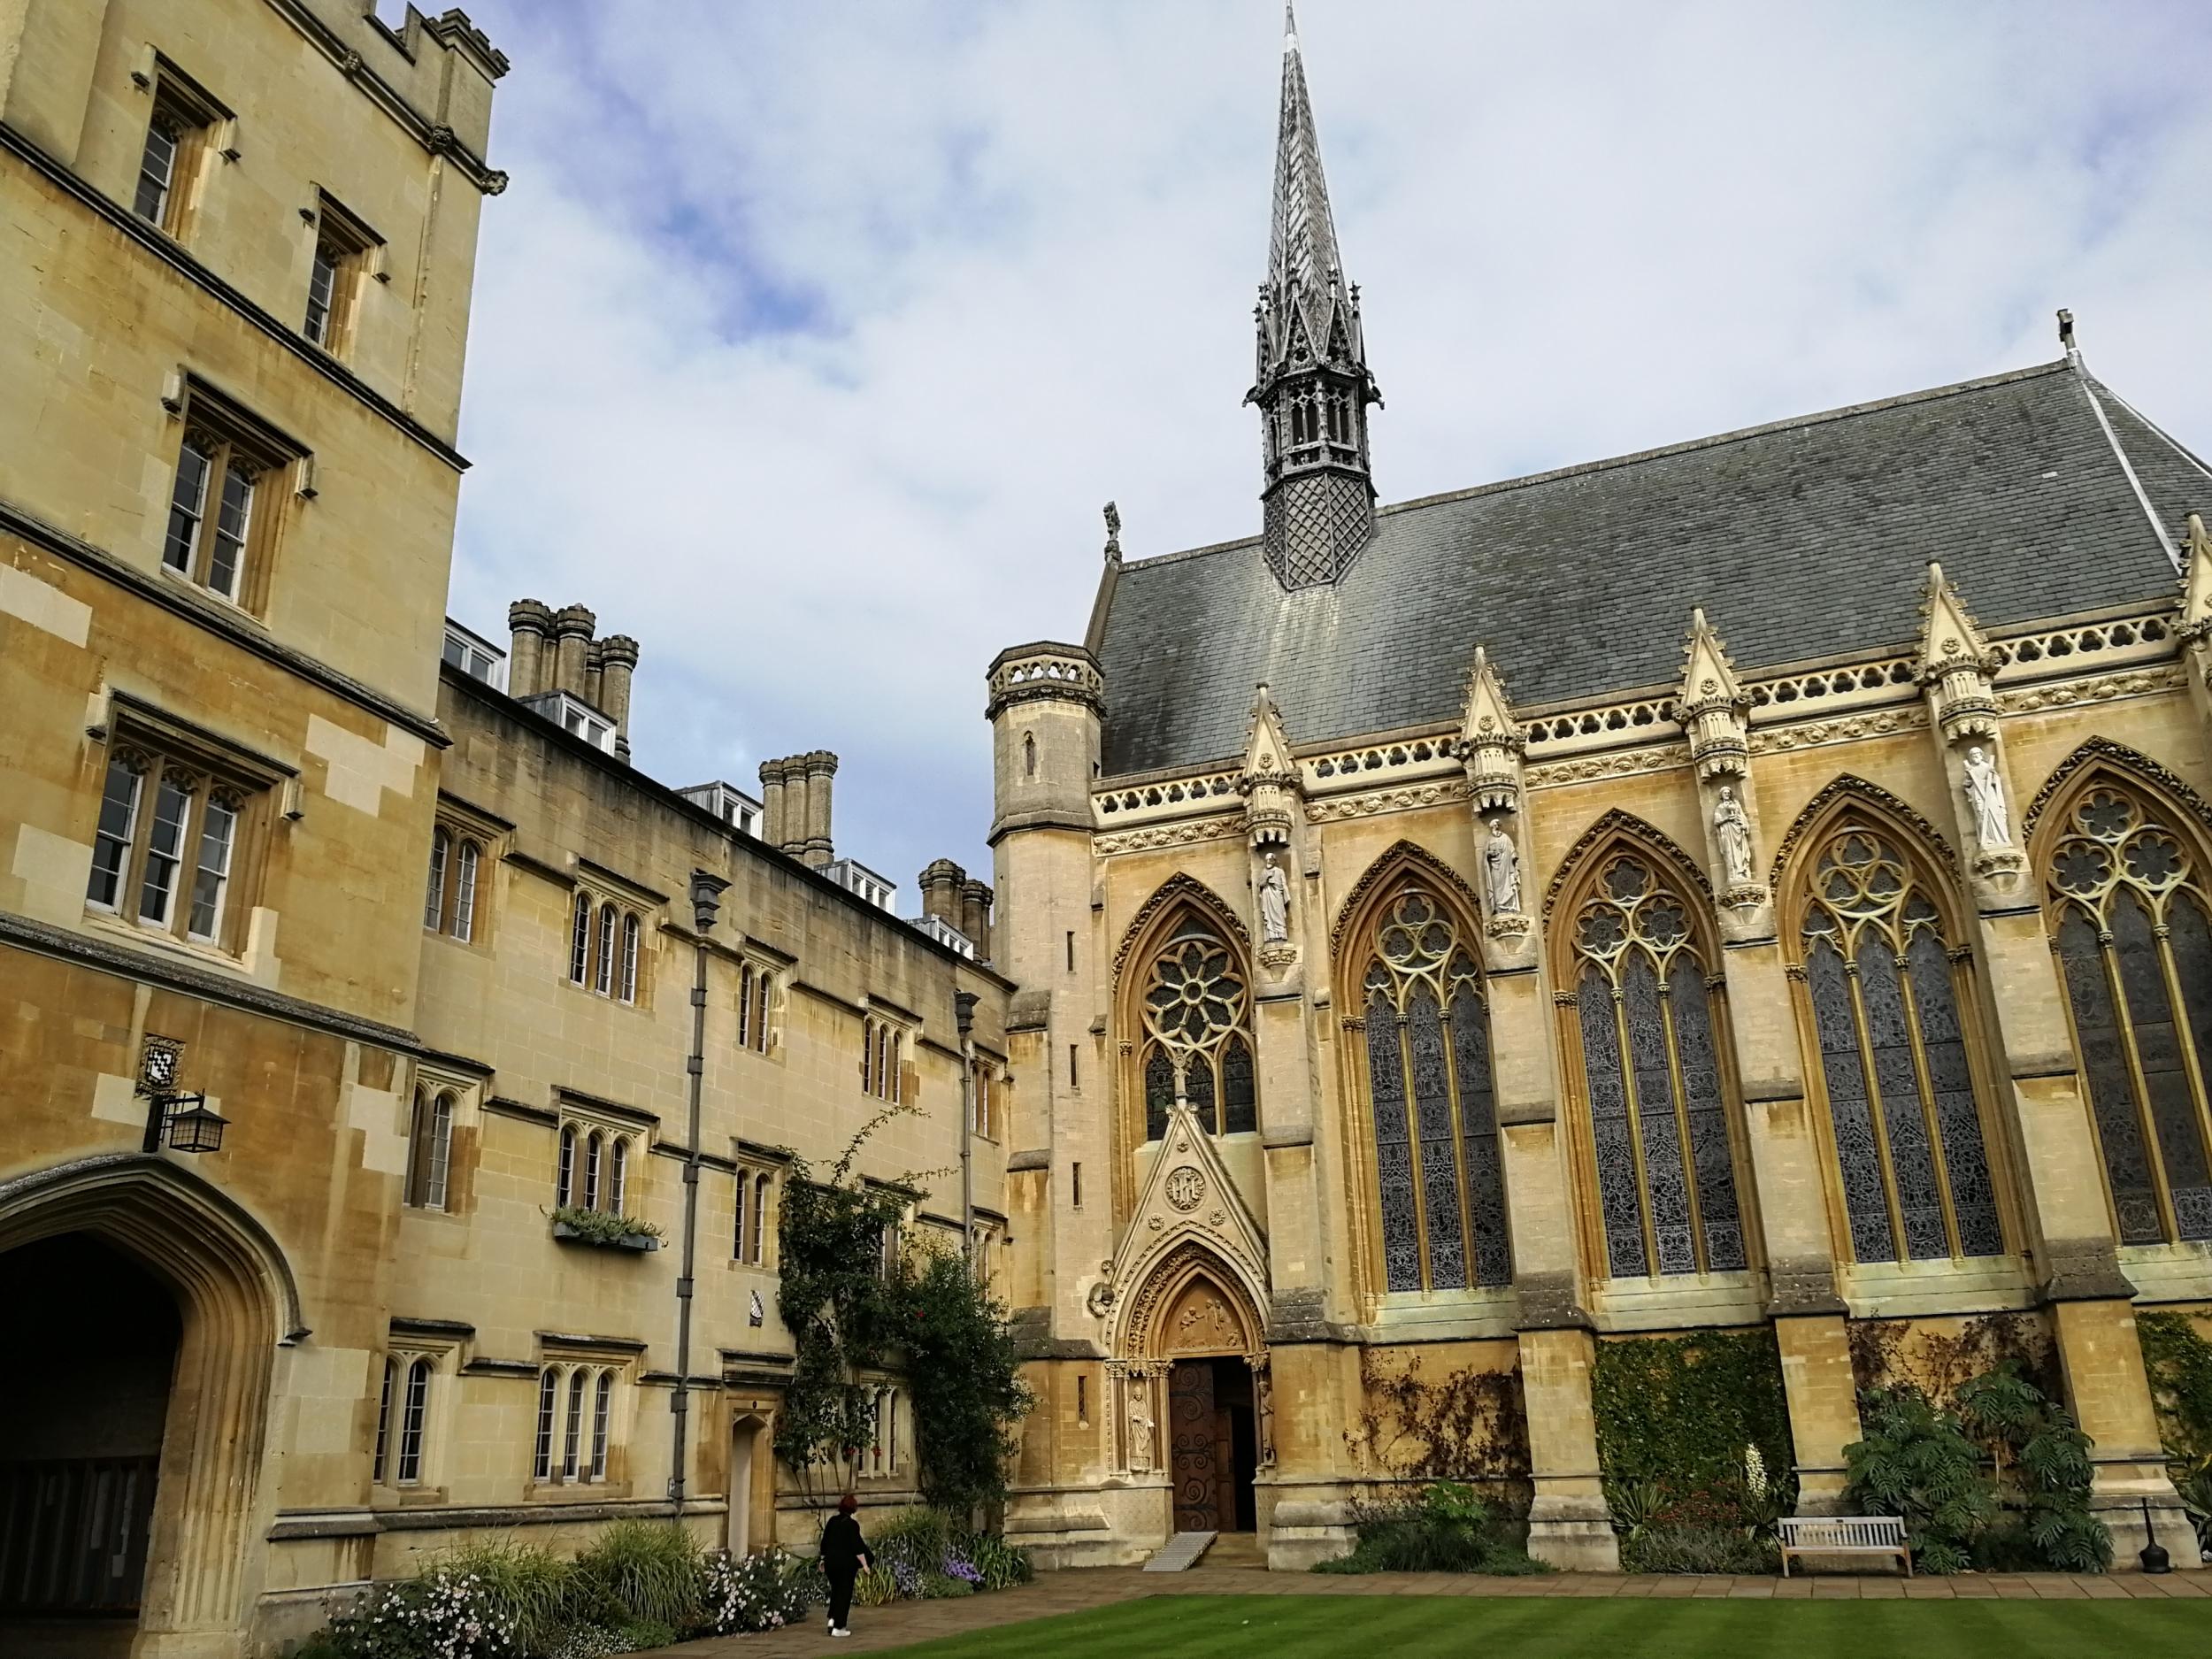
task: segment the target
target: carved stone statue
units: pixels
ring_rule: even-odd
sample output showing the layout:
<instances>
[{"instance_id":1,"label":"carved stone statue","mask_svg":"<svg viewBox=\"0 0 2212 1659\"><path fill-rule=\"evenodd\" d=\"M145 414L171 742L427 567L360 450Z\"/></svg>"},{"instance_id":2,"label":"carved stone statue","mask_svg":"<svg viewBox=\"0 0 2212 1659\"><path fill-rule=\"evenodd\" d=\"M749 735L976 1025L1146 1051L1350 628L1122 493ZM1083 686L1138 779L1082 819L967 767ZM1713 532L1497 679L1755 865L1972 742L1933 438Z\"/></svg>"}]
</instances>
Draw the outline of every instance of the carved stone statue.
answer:
<instances>
[{"instance_id":1,"label":"carved stone statue","mask_svg":"<svg viewBox=\"0 0 2212 1659\"><path fill-rule=\"evenodd\" d=\"M1501 916L1517 915L1521 910L1521 887L1517 851L1511 838L1504 833L1502 818L1490 819L1489 835L1484 845L1483 855L1486 888L1493 913Z\"/></svg>"},{"instance_id":2,"label":"carved stone statue","mask_svg":"<svg viewBox=\"0 0 2212 1659\"><path fill-rule=\"evenodd\" d=\"M1275 855L1271 852L1265 856L1265 866L1259 883L1258 898L1263 944L1288 943L1287 916L1289 895L1287 879Z\"/></svg>"},{"instance_id":3,"label":"carved stone statue","mask_svg":"<svg viewBox=\"0 0 2212 1659\"><path fill-rule=\"evenodd\" d=\"M1254 1367L1258 1424L1259 1461L1262 1464L1271 1464L1275 1458L1273 1410L1271 1368L1263 1363Z\"/></svg>"},{"instance_id":4,"label":"carved stone statue","mask_svg":"<svg viewBox=\"0 0 2212 1659\"><path fill-rule=\"evenodd\" d=\"M1715 810L1713 824L1729 886L1744 887L1754 881L1751 835L1748 818L1741 803L1735 798L1732 786L1722 786Z\"/></svg>"},{"instance_id":5,"label":"carved stone statue","mask_svg":"<svg viewBox=\"0 0 2212 1659\"><path fill-rule=\"evenodd\" d=\"M1121 518L1116 502L1110 501L1104 505L1103 513L1107 534L1105 547L1105 557L1110 562L1120 560L1122 554L1120 543Z\"/></svg>"},{"instance_id":6,"label":"carved stone statue","mask_svg":"<svg viewBox=\"0 0 2212 1659\"><path fill-rule=\"evenodd\" d=\"M1148 1386L1141 1379L1133 1378L1130 1382L1130 1467L1136 1471L1149 1471L1153 1463L1153 1420L1147 1408L1146 1395Z\"/></svg>"},{"instance_id":7,"label":"carved stone statue","mask_svg":"<svg viewBox=\"0 0 2212 1659\"><path fill-rule=\"evenodd\" d=\"M1964 764L1964 792L1974 814L1977 841L1982 849L1992 850L2010 847L2011 836L2002 780L1993 758L1980 746L1970 748Z\"/></svg>"}]
</instances>

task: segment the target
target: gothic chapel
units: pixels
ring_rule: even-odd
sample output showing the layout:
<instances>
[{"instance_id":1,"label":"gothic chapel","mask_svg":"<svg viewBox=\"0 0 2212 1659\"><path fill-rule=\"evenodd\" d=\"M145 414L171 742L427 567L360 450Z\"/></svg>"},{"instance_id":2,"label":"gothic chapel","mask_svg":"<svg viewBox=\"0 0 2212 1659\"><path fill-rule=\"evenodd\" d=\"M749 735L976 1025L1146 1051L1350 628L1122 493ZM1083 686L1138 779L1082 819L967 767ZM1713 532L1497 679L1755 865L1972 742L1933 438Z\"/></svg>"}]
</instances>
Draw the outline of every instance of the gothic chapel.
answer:
<instances>
[{"instance_id":1,"label":"gothic chapel","mask_svg":"<svg viewBox=\"0 0 2212 1659\"><path fill-rule=\"evenodd\" d=\"M2098 1506L2149 1516L2177 1559L2195 1548L2162 1462L2134 1310L2212 1310L2212 471L2091 374L2063 311L2055 362L1396 505L1377 504L1359 294L1340 260L1295 28L1286 39L1271 232L1251 389L1263 441L1259 534L1216 546L1125 561L1111 511L1102 580L1081 642L1016 645L990 664L999 969L1010 976L1010 1294L1039 1401L1024 1438L1009 1531L1059 1564L1138 1561L1179 1531L1252 1532L1279 1569L1342 1552L1351 1502L1391 1476L1388 1379L1504 1378L1496 1453L1532 1491L1532 1551L1559 1566L1613 1566L1591 1378L1601 1346L1703 1331L1771 1332L1784 1379L1801 1512L1837 1507L1868 1354L1998 1315L2032 1331L2094 1448Z\"/></svg>"}]
</instances>

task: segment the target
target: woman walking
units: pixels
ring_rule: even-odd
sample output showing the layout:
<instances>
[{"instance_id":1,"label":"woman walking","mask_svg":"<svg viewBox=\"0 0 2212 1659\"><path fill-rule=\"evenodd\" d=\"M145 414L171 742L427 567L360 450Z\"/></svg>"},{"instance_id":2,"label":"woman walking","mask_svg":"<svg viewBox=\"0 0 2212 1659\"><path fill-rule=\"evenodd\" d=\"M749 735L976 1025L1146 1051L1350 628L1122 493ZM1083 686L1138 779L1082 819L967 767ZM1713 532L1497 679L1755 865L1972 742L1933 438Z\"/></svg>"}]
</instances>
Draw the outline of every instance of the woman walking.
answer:
<instances>
[{"instance_id":1,"label":"woman walking","mask_svg":"<svg viewBox=\"0 0 2212 1659\"><path fill-rule=\"evenodd\" d=\"M858 1506L856 1498L849 1493L840 1498L836 1514L824 1525L818 1553L828 1585L827 1633L833 1637L849 1637L849 1617L857 1572L873 1563L855 1517Z\"/></svg>"}]
</instances>

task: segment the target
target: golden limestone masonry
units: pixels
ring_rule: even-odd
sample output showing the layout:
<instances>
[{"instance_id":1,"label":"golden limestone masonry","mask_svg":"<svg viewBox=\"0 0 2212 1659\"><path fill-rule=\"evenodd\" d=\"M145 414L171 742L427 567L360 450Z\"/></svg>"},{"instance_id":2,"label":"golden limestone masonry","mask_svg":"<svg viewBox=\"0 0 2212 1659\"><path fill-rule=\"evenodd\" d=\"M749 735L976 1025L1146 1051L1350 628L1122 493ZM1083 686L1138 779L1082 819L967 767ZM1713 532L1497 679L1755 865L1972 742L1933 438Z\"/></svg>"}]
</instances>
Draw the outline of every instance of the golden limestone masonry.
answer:
<instances>
[{"instance_id":1,"label":"golden limestone masonry","mask_svg":"<svg viewBox=\"0 0 2212 1659\"><path fill-rule=\"evenodd\" d=\"M1564 1567L1615 1565L1595 1379L1611 1345L1717 1332L1772 1342L1801 1513L1835 1512L1863 1389L1901 1352L2004 1322L2094 1439L2094 1504L2193 1560L2134 1328L2137 1309L2212 1315L2212 472L2091 374L2062 312L2058 360L1990 378L1394 506L1376 503L1360 303L1340 265L1296 36L1289 36L1254 383L1264 466L1256 536L1125 560L1118 514L1082 642L1017 645L989 664L992 880L936 860L906 921L893 882L836 847L829 750L765 761L757 786L663 787L628 763L638 645L582 605L518 600L504 647L446 618L463 351L500 54L460 12L388 24L360 0L18 0L0 5L0 1294L39 1357L0 1373L0 1649L180 1659L267 1654L457 1540L512 1536L572 1550L620 1517L668 1517L736 1551L812 1537L810 1482L772 1451L794 1348L777 1311L777 1217L794 1157L825 1165L887 1106L861 1172L964 1170L905 1196L909 1233L967 1249L1011 1314L1031 1390L1004 1525L1046 1565L1136 1563L1181 1533L1251 1532L1277 1569L1342 1554L1355 1503L1397 1489L1428 1448L1408 1402L1454 1378L1484 1402L1482 1463L1529 1503L1532 1553ZM913 1416L890 1374L855 1474L871 1506L913 1502Z\"/></svg>"}]
</instances>

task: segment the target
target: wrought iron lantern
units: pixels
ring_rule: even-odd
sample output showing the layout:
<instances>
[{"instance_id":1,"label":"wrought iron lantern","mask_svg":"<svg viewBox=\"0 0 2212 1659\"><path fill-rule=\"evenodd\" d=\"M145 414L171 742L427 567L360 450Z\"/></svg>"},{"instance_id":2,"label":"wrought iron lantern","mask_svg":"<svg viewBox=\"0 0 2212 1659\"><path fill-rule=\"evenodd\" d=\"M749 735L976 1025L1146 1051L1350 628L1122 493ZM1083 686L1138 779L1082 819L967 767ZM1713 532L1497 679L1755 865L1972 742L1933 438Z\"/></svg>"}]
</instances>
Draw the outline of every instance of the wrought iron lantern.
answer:
<instances>
[{"instance_id":1,"label":"wrought iron lantern","mask_svg":"<svg viewBox=\"0 0 2212 1659\"><path fill-rule=\"evenodd\" d=\"M183 1110L171 1110L167 1118L167 1142L173 1150L189 1154L211 1153L219 1150L227 1120L206 1105L204 1094L175 1096L177 1103L192 1102Z\"/></svg>"}]
</instances>

